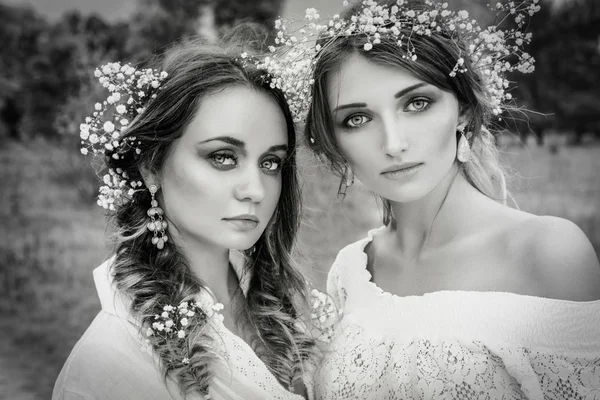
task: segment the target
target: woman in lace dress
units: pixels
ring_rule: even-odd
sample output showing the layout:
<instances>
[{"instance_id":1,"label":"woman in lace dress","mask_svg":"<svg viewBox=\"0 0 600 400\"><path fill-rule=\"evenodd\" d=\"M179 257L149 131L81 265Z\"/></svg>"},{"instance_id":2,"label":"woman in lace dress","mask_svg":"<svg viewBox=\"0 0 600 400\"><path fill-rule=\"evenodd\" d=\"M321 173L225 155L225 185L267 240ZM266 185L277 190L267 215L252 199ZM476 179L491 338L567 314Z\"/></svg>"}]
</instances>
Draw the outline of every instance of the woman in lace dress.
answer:
<instances>
[{"instance_id":1,"label":"woman in lace dress","mask_svg":"<svg viewBox=\"0 0 600 400\"><path fill-rule=\"evenodd\" d=\"M368 233L367 237L341 249L329 273L327 287L340 312L340 320L315 377L315 396L325 399L600 399L600 268L593 247L577 225L560 218L534 215L506 206L507 192L493 137L487 127L497 105L490 76L465 55L471 44L458 29L459 24L472 25L463 12L448 16L439 8L435 14L422 2L393 2L389 13L405 24L402 29L381 35L347 30L341 21L376 21L378 10L360 5L346 11L338 21L342 31L322 38L314 69L313 97L306 121L307 145L344 177L342 186L352 184L354 177L383 200L384 226ZM382 25L392 26L391 17L382 17ZM427 23L430 33L415 34ZM503 43L498 36L487 43ZM412 36L408 50L406 37Z\"/></svg>"},{"instance_id":2,"label":"woman in lace dress","mask_svg":"<svg viewBox=\"0 0 600 400\"><path fill-rule=\"evenodd\" d=\"M112 93L105 103L96 104L97 112L82 125L83 153L93 150L103 156L108 172L98 201L112 212L116 239L115 255L93 272L102 309L73 350L56 382L53 399L236 399L303 399L302 365L314 343L295 321L302 317L306 283L289 259L297 228L300 203L295 161L295 132L289 109L279 90L271 88L268 74L242 61L240 52L191 43L169 50L160 69L153 72L110 63L95 73ZM114 123L101 119L112 109L116 110ZM119 137L118 126L127 126Z\"/></svg>"}]
</instances>

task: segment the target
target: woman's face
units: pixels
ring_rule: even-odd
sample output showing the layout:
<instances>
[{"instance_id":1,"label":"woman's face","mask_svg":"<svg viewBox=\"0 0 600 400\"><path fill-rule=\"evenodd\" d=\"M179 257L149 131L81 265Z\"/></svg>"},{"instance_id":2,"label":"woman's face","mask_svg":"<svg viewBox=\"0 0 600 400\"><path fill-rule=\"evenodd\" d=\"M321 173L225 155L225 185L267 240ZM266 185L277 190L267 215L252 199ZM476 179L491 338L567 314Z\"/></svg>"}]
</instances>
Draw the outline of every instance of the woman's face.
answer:
<instances>
[{"instance_id":1,"label":"woman's face","mask_svg":"<svg viewBox=\"0 0 600 400\"><path fill-rule=\"evenodd\" d=\"M264 231L276 208L281 190L281 167L287 156L288 140L286 120L276 101L264 93L242 86L232 86L208 94L203 100L193 119L183 133L182 137L173 144L160 174L161 202L169 221L169 235L186 244L201 242L228 249L244 250L252 247Z\"/></svg>"},{"instance_id":2,"label":"woman's face","mask_svg":"<svg viewBox=\"0 0 600 400\"><path fill-rule=\"evenodd\" d=\"M328 100L335 129L336 140L343 155L359 180L378 195L395 202L409 202L420 199L433 190L452 169L456 156L456 133L459 120L459 106L455 96L421 80L404 68L376 64L357 54L353 54L341 66L339 71L330 75L327 88Z\"/></svg>"}]
</instances>

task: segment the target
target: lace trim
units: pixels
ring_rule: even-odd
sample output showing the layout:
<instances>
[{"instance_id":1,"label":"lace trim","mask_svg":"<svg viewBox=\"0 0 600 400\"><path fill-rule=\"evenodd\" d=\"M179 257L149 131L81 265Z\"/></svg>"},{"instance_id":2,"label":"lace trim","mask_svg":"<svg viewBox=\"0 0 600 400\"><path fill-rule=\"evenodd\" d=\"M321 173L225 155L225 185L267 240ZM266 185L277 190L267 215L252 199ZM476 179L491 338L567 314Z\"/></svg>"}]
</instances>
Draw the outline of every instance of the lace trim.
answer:
<instances>
[{"instance_id":1,"label":"lace trim","mask_svg":"<svg viewBox=\"0 0 600 400\"><path fill-rule=\"evenodd\" d=\"M341 312L334 303L331 297L326 294L315 289L312 289L310 299L312 308L311 313L311 318L312 326L316 331L316 339L321 342L328 343L333 339L336 326L341 318Z\"/></svg>"},{"instance_id":2,"label":"lace trim","mask_svg":"<svg viewBox=\"0 0 600 400\"><path fill-rule=\"evenodd\" d=\"M315 397L324 400L347 399L468 399L550 399L600 399L600 357L584 358L530 350L522 348L493 350L476 341L462 343L450 340L433 341L429 340L417 340L402 345L390 340L381 340L365 333L362 327L351 324L335 339L325 360L318 370L315 379Z\"/></svg>"}]
</instances>

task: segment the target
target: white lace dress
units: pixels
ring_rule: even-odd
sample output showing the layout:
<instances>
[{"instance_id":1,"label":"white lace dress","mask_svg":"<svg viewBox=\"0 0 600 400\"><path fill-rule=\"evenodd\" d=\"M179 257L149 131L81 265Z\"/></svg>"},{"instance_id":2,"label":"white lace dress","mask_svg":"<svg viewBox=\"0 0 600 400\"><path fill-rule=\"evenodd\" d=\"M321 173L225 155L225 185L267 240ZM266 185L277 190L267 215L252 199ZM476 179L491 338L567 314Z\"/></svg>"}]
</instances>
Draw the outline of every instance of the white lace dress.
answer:
<instances>
[{"instance_id":1,"label":"white lace dress","mask_svg":"<svg viewBox=\"0 0 600 400\"><path fill-rule=\"evenodd\" d=\"M370 281L371 276L366 268L367 258L363 248L372 240L374 230L368 237L341 250L329 273L328 290L341 313L324 358L316 370L313 383L316 399L532 399L600 399L600 301L574 302L497 292L440 291L420 296L399 297L383 291Z\"/></svg>"}]
</instances>

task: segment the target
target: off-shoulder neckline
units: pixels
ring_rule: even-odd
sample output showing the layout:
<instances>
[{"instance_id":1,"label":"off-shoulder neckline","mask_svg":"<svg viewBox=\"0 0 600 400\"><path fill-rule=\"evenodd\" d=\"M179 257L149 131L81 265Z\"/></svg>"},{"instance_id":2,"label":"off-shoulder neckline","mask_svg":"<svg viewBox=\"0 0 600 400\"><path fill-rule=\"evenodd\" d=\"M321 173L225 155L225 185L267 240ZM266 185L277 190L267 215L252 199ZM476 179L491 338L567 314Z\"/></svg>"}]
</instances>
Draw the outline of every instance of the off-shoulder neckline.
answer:
<instances>
[{"instance_id":1,"label":"off-shoulder neckline","mask_svg":"<svg viewBox=\"0 0 600 400\"><path fill-rule=\"evenodd\" d=\"M401 296L384 290L373 281L373 277L371 273L368 269L368 256L365 252L366 248L374 239L376 234L388 227L384 225L383 226L369 230L366 237L355 243L357 254L360 258L360 263L356 263L357 267L357 272L370 288L382 296L391 298L397 301L404 299L414 299L437 296L449 296L453 295L460 296L482 296L503 297L515 299L521 299L525 301L540 302L549 302L554 304L575 305L596 305L600 306L600 300L578 301L560 299L502 291L486 291L464 290L439 290L428 292L418 295Z\"/></svg>"}]
</instances>

